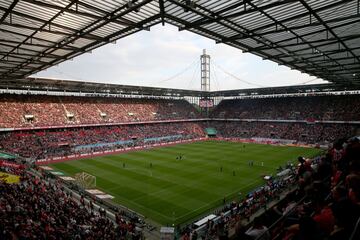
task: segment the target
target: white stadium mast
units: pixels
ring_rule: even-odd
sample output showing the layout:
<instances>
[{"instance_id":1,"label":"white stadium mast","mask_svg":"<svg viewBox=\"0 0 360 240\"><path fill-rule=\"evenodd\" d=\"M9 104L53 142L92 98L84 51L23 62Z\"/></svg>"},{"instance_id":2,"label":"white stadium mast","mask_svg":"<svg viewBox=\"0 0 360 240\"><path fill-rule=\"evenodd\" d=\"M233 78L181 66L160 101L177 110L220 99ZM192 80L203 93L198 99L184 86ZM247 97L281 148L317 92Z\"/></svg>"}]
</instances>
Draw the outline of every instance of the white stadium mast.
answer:
<instances>
[{"instance_id":1,"label":"white stadium mast","mask_svg":"<svg viewBox=\"0 0 360 240\"><path fill-rule=\"evenodd\" d=\"M202 94L199 105L202 112L206 114L207 118L209 114L209 108L213 106L213 102L208 98L207 93L210 92L210 55L206 54L206 49L203 49L203 53L200 57L201 69L201 88Z\"/></svg>"},{"instance_id":2,"label":"white stadium mast","mask_svg":"<svg viewBox=\"0 0 360 240\"><path fill-rule=\"evenodd\" d=\"M206 49L203 49L203 53L200 57L201 63L201 91L208 92L210 91L210 55L206 54Z\"/></svg>"}]
</instances>

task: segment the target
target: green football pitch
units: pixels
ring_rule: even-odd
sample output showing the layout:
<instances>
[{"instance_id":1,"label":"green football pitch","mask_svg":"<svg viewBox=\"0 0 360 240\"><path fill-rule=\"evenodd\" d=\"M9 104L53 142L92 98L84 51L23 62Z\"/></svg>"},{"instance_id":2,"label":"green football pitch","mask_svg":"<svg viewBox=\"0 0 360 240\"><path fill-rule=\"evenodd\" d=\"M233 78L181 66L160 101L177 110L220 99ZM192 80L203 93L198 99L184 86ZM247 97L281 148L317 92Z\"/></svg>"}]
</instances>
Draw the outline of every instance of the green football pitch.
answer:
<instances>
[{"instance_id":1,"label":"green football pitch","mask_svg":"<svg viewBox=\"0 0 360 240\"><path fill-rule=\"evenodd\" d=\"M314 156L319 153L319 149L295 147L290 147L254 144L248 144L219 141L206 141L171 146L80 160L51 164L53 168L71 176L80 172L86 172L96 177L97 188L115 197L113 201L131 209L160 224L181 224L195 219L222 205L224 197L227 201L239 199L240 193L245 194L259 186L263 185L264 181L261 176L267 174L274 174L279 166L290 161L294 162L298 156ZM255 166L249 166L248 161L253 161ZM183 156L182 160L176 159L179 154Z\"/></svg>"}]
</instances>

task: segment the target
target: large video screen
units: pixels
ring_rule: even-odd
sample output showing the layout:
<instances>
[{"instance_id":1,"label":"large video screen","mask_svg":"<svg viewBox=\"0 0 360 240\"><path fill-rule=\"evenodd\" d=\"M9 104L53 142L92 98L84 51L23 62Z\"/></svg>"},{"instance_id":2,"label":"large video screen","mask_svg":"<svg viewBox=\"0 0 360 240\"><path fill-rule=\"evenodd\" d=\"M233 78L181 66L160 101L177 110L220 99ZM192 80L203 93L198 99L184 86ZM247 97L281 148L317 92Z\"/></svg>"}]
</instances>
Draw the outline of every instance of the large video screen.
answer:
<instances>
[{"instance_id":1,"label":"large video screen","mask_svg":"<svg viewBox=\"0 0 360 240\"><path fill-rule=\"evenodd\" d=\"M200 99L199 105L201 108L212 107L214 106L213 100L211 99Z\"/></svg>"}]
</instances>

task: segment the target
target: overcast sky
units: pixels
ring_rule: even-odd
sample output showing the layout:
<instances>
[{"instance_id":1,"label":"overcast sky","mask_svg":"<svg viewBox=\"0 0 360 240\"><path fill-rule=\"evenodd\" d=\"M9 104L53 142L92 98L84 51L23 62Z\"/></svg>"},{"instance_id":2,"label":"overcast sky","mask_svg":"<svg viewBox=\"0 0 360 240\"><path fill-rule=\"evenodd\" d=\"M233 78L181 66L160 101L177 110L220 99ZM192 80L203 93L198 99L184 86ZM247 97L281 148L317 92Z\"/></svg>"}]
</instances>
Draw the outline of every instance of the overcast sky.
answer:
<instances>
[{"instance_id":1,"label":"overcast sky","mask_svg":"<svg viewBox=\"0 0 360 240\"><path fill-rule=\"evenodd\" d=\"M35 75L39 77L47 77L129 85L152 86L188 89L200 89L200 57L203 49L207 49L207 53L211 56L211 90L236 89L248 88L320 83L325 81L277 64L248 53L244 53L240 50L223 44L217 44L213 41L190 32L184 31L179 32L177 28L167 24L166 26L159 25L152 27L150 32L143 31L119 40L114 44L108 44L95 50L90 53L86 53L70 61L64 62Z\"/></svg>"}]
</instances>

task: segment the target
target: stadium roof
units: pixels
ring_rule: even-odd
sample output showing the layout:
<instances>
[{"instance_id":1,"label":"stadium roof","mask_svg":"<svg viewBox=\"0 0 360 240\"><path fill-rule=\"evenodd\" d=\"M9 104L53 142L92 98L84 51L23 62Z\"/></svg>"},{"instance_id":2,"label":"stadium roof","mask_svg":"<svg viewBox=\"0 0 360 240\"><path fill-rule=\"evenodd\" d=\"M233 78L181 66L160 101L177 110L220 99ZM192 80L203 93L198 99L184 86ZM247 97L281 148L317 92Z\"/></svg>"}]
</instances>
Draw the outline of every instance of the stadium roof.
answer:
<instances>
[{"instance_id":1,"label":"stadium roof","mask_svg":"<svg viewBox=\"0 0 360 240\"><path fill-rule=\"evenodd\" d=\"M359 92L359 87L355 85L347 86L343 86L335 84L329 83L324 84L317 84L303 85L283 86L275 87L257 88L241 89L229 90L217 91L209 92L209 97L233 97L265 95L277 95L294 94L292 95L301 94L309 94L318 93L322 94L332 92L339 92L350 91Z\"/></svg>"},{"instance_id":2,"label":"stadium roof","mask_svg":"<svg viewBox=\"0 0 360 240\"><path fill-rule=\"evenodd\" d=\"M0 81L0 89L5 89L26 91L51 92L59 92L91 94L108 94L127 95L150 96L181 97L233 97L282 94L317 93L322 93L342 91L358 91L360 90L358 85L345 86L331 83L288 86L241 89L205 92L196 90L174 89L168 88L150 87L134 86L114 84L79 81L60 79L29 77L28 78L11 80L4 82Z\"/></svg>"},{"instance_id":3,"label":"stadium roof","mask_svg":"<svg viewBox=\"0 0 360 240\"><path fill-rule=\"evenodd\" d=\"M343 85L360 84L360 0L211 0L50 0L0 0L0 80L5 81L24 78L30 75L126 36L142 30L149 30L152 25L165 22L175 25L181 30L188 30L215 40L219 43L224 43L273 61L329 81Z\"/></svg>"},{"instance_id":4,"label":"stadium roof","mask_svg":"<svg viewBox=\"0 0 360 240\"><path fill-rule=\"evenodd\" d=\"M176 97L191 96L195 97L202 96L204 92L193 90L177 89L153 87L148 87L125 85L102 83L79 81L73 80L57 79L47 78L27 77L29 78L11 80L4 82L0 82L0 89L6 89L28 91L37 91L60 92L77 92L93 94L109 94L130 95L153 96L163 96Z\"/></svg>"}]
</instances>

